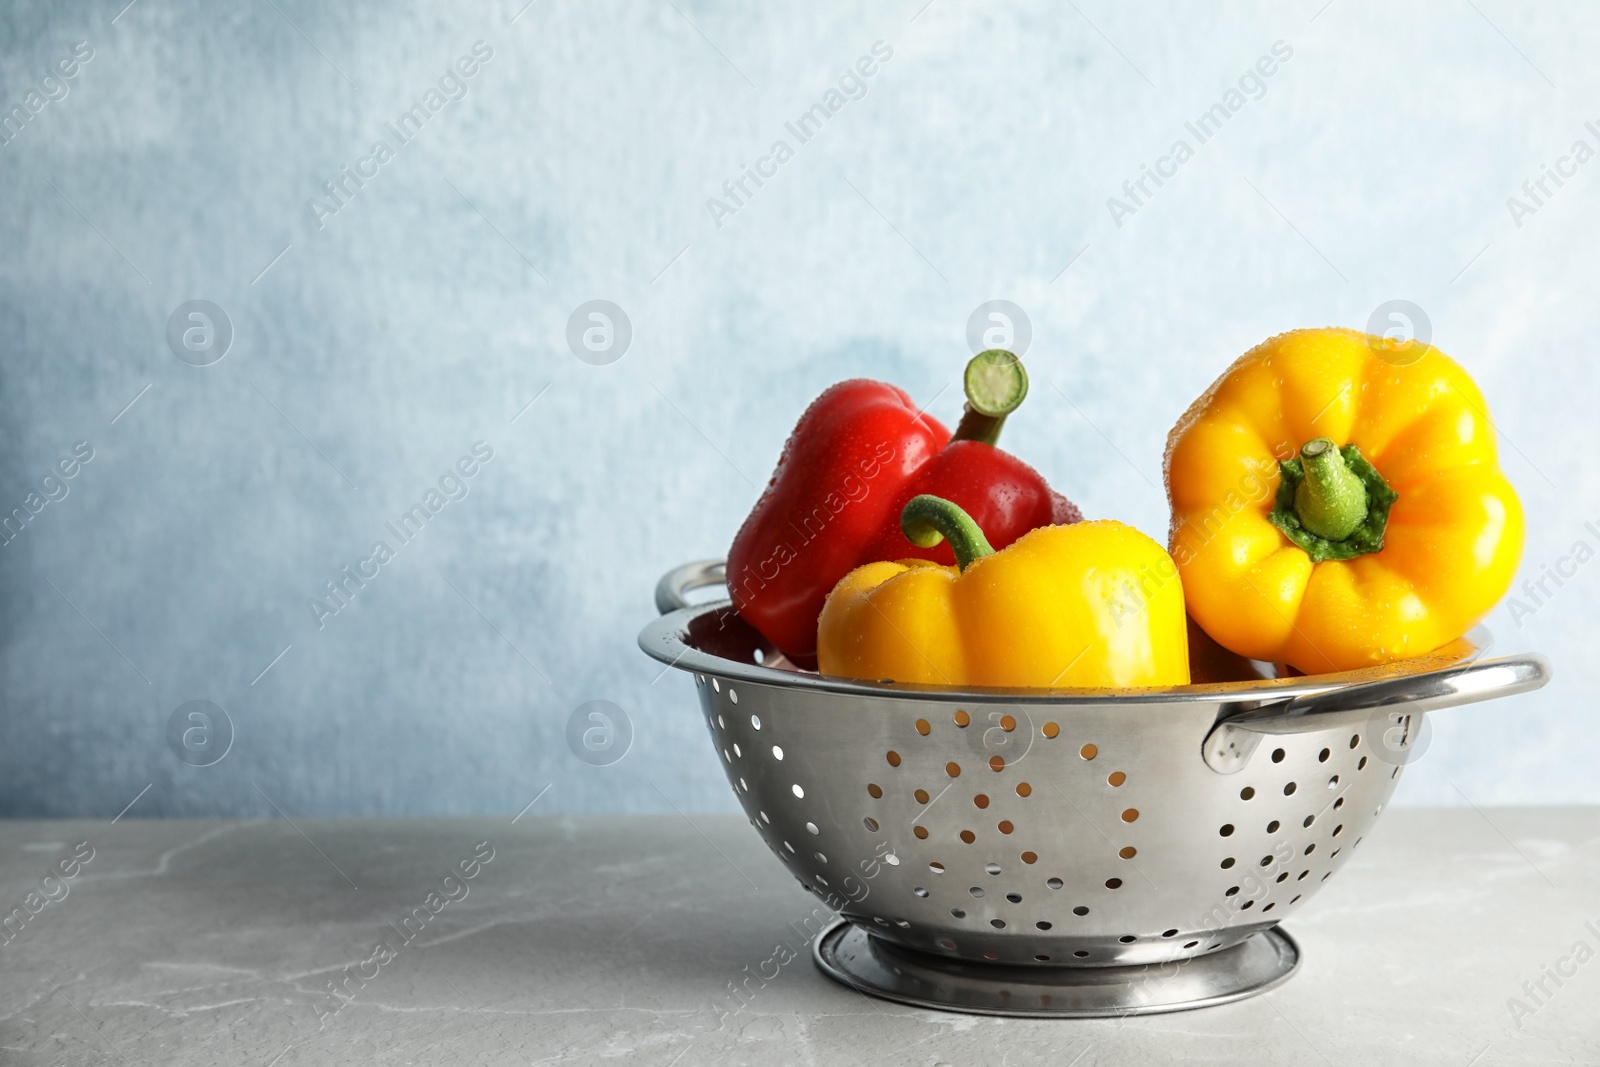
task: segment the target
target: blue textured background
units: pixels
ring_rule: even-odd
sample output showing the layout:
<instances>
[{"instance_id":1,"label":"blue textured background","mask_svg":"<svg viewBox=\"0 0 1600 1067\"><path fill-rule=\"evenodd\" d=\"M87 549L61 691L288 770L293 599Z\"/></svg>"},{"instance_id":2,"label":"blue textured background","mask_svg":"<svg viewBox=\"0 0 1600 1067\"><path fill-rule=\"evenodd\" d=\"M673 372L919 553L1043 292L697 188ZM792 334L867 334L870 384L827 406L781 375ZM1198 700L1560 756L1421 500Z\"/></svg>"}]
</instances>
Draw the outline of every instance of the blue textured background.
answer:
<instances>
[{"instance_id":1,"label":"blue textured background","mask_svg":"<svg viewBox=\"0 0 1600 1067\"><path fill-rule=\"evenodd\" d=\"M515 812L552 782L539 810L729 809L734 805L693 708L692 686L636 652L656 576L673 563L722 553L804 403L833 379L889 377L953 421L967 316L981 300L1010 298L1032 317L1035 391L1006 438L1094 516L1119 516L1164 539L1161 450L1171 420L1234 356L1271 334L1300 325L1362 325L1383 300L1409 298L1430 314L1435 342L1466 365L1489 394L1532 525L1523 576L1536 578L1581 539L1600 547L1594 428L1600 162L1587 162L1531 214L1515 220L1506 202L1600 117L1599 19L1578 5L1304 3L1231 5L1222 16L1187 5L900 3L771 6L700 2L329 5L300 0L98 0L85 4L8 3L0 18L0 105L9 111L80 40L95 56L0 152L0 507L9 512L80 439L96 456L0 555L0 813L110 816L148 785L138 815ZM1502 650L1546 650L1560 674L1543 694L1437 716L1435 743L1401 794L1407 802L1597 802L1593 565L1586 563L1531 618L1491 617ZM306 604L480 439L495 458L322 630ZM494 58L320 230L307 204L481 39ZM737 214L717 224L705 202L758 157L880 39L894 56ZM1294 55L1146 205L1116 226L1106 205L1281 39ZM624 706L637 733L630 755L607 769L580 764L564 742L568 713L594 697ZM226 707L238 732L227 759L203 770L179 763L164 741L168 715L193 698ZM223 306L236 332L227 358L205 369L179 362L164 342L172 309L199 297ZM621 362L590 367L566 350L567 316L593 297L620 303L635 333Z\"/></svg>"}]
</instances>

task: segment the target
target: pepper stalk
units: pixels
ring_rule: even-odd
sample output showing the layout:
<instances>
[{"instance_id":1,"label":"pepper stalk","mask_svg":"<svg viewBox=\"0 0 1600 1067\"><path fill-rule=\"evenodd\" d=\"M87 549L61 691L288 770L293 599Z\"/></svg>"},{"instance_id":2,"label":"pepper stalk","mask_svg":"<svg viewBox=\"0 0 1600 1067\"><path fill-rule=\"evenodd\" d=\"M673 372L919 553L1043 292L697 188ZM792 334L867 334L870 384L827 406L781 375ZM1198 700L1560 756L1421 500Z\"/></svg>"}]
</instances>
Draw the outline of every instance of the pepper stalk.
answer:
<instances>
[{"instance_id":1,"label":"pepper stalk","mask_svg":"<svg viewBox=\"0 0 1600 1067\"><path fill-rule=\"evenodd\" d=\"M932 548L944 540L949 542L960 571L965 571L972 562L995 552L982 530L966 511L949 500L929 494L921 494L908 501L901 514L901 528L907 539L919 547Z\"/></svg>"},{"instance_id":2,"label":"pepper stalk","mask_svg":"<svg viewBox=\"0 0 1600 1067\"><path fill-rule=\"evenodd\" d=\"M1027 395L1029 384L1027 374L1019 357L1005 349L991 349L978 353L967 365L962 379L967 401L962 417L952 437L952 441L970 440L995 445L1007 416L1019 406Z\"/></svg>"}]
</instances>

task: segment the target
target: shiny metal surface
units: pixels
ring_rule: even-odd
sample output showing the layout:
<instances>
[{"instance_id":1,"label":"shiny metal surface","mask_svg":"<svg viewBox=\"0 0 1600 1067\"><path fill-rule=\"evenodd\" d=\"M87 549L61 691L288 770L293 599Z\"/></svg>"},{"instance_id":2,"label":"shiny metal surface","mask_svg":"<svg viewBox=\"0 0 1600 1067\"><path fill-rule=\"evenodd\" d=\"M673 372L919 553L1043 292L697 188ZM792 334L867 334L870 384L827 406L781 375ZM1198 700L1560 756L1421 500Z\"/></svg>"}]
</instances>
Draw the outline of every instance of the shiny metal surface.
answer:
<instances>
[{"instance_id":1,"label":"shiny metal surface","mask_svg":"<svg viewBox=\"0 0 1600 1067\"><path fill-rule=\"evenodd\" d=\"M1293 939L1279 928L1268 929L1230 948L1182 961L1126 967L1074 968L1011 967L992 963L970 964L899 950L847 921L839 920L813 941L813 960L827 976L860 991L914 1006L970 1013L1045 1018L1085 1018L1153 1014L1223 1004L1264 992L1287 980L1300 966L1300 952Z\"/></svg>"},{"instance_id":2,"label":"shiny metal surface","mask_svg":"<svg viewBox=\"0 0 1600 1067\"><path fill-rule=\"evenodd\" d=\"M947 960L1031 969L1124 967L1189 959L1226 950L1270 928L1307 902L1349 856L1387 804L1426 711L1543 685L1549 667L1534 655L1471 664L1479 644L1465 639L1424 658L1346 674L1282 678L1252 677L1161 690L965 690L826 678L794 670L722 600L689 607L687 592L722 580L718 560L678 568L663 579L656 601L667 613L640 633L643 651L692 675L723 768L752 825L804 887L887 945Z\"/></svg>"}]
</instances>

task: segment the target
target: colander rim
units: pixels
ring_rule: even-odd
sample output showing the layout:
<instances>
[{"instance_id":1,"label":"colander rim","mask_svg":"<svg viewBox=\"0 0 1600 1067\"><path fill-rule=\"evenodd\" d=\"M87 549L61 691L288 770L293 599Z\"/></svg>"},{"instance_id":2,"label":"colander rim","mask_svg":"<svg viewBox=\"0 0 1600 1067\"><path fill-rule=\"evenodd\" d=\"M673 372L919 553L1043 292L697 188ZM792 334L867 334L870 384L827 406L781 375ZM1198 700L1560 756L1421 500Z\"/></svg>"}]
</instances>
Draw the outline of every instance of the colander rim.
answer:
<instances>
[{"instance_id":1,"label":"colander rim","mask_svg":"<svg viewBox=\"0 0 1600 1067\"><path fill-rule=\"evenodd\" d=\"M1482 626L1430 653L1379 666L1335 673L1227 682L1199 683L1168 687L1106 688L1067 687L1047 689L944 686L837 678L747 663L706 652L689 643L690 626L696 619L732 608L730 599L719 598L663 614L646 625L637 637L640 650L667 667L744 683L853 696L983 704L1080 705L1114 703L1154 704L1203 702L1256 703L1266 699L1285 699L1385 679L1413 676L1454 666L1475 658L1493 644L1491 634Z\"/></svg>"}]
</instances>

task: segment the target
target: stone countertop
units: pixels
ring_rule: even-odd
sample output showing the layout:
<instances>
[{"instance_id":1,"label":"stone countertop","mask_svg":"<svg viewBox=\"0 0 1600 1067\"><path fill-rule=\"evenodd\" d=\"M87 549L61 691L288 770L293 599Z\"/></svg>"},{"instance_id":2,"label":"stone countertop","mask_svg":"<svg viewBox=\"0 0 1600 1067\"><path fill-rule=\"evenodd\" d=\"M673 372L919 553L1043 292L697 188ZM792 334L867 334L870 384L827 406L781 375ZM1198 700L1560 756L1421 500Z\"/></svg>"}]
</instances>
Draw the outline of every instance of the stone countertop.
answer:
<instances>
[{"instance_id":1,"label":"stone countertop","mask_svg":"<svg viewBox=\"0 0 1600 1067\"><path fill-rule=\"evenodd\" d=\"M406 1064L837 1064L1120 1063L1435 1064L1452 1067L1600 1062L1600 808L1400 809L1387 813L1361 852L1289 927L1306 954L1303 969L1278 990L1236 1004L1181 1013L1103 1021L1000 1019L914 1009L868 998L825 979L810 962L806 934L823 914L739 817L714 815L339 821L0 822L0 910L13 913L0 944L0 1063L213 1065ZM795 955L743 1008L732 986L786 948Z\"/></svg>"}]
</instances>

